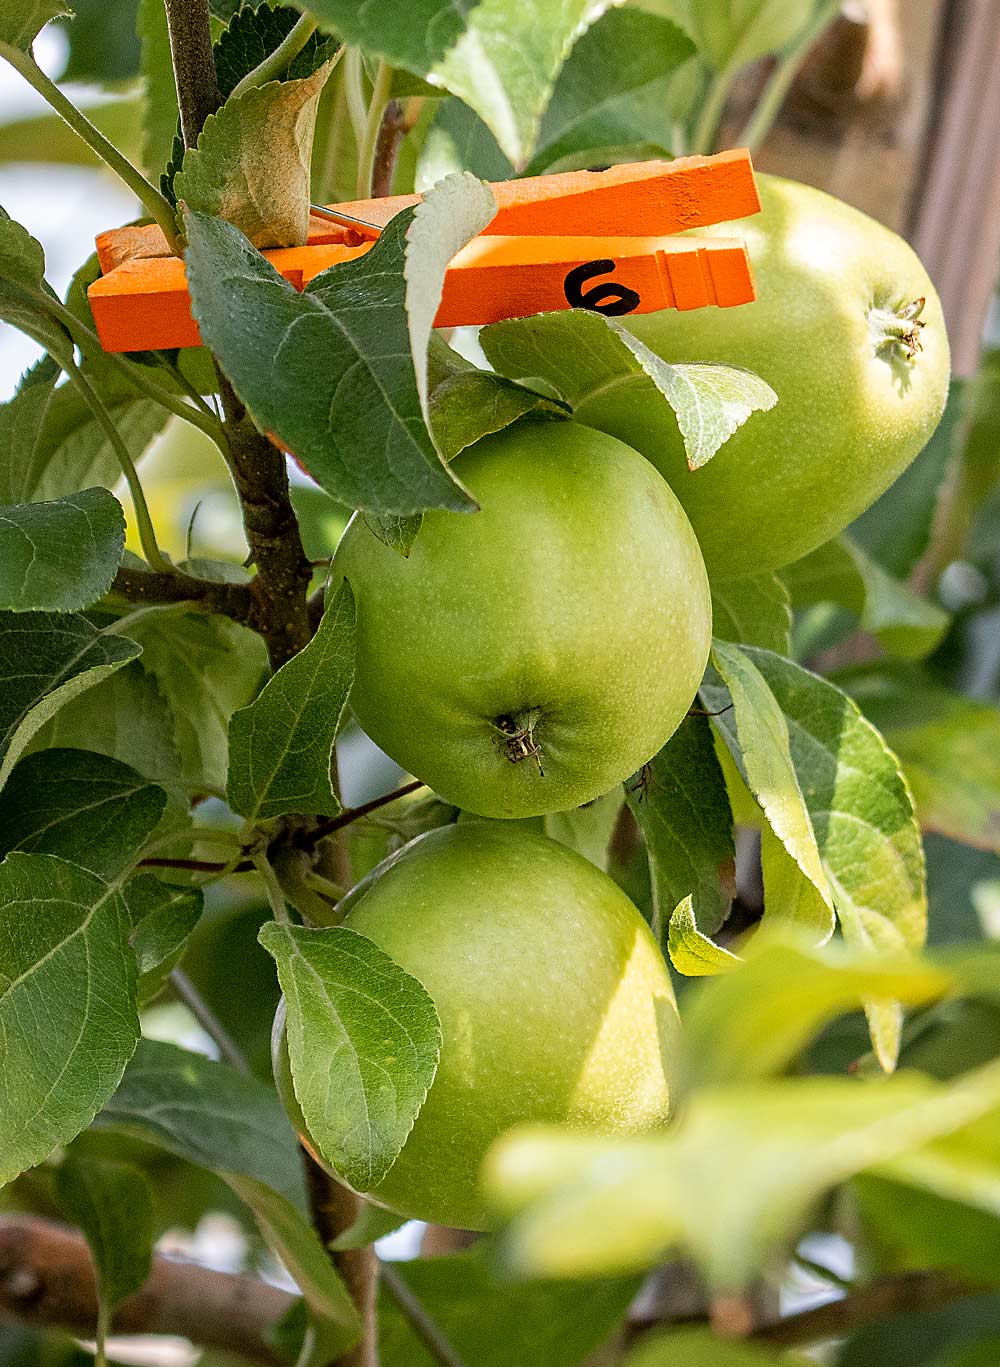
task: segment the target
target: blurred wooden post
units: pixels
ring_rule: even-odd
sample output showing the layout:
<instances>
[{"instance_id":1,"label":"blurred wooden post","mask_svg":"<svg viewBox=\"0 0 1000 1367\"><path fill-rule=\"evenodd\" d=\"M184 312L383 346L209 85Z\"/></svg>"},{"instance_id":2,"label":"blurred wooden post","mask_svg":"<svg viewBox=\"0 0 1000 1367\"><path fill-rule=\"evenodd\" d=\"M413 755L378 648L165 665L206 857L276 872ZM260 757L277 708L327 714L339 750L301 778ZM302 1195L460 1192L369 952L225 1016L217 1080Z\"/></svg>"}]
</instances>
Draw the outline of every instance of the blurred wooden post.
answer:
<instances>
[{"instance_id":1,"label":"blurred wooden post","mask_svg":"<svg viewBox=\"0 0 1000 1367\"><path fill-rule=\"evenodd\" d=\"M940 293L951 340L955 374L968 377L976 370L981 347L983 327L1000 268L1000 5L997 0L950 0L942 29L939 64L940 82L931 115L923 167L912 203L908 235L926 264Z\"/></svg>"}]
</instances>

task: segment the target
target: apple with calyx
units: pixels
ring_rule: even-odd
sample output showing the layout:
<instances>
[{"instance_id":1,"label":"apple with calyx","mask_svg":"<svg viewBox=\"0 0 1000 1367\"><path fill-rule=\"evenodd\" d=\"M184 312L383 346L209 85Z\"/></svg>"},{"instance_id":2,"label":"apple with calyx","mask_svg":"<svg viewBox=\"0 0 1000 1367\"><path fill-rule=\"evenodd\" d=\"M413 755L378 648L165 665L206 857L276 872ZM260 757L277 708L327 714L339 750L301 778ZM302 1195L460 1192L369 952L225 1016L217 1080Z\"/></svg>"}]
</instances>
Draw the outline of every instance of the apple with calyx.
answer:
<instances>
[{"instance_id":1,"label":"apple with calyx","mask_svg":"<svg viewBox=\"0 0 1000 1367\"><path fill-rule=\"evenodd\" d=\"M701 681L712 634L708 581L697 542L677 499L651 465L635 451L609 436L572 422L521 422L465 451L454 462L455 471L481 504L478 513L427 512L408 559L381 542L359 515L350 522L334 557L331 584L349 580L357 605L357 657L351 705L363 729L399 764L456 806L484 816L518 818L574 808L606 792L636 770L662 747L685 714Z\"/></svg>"}]
</instances>

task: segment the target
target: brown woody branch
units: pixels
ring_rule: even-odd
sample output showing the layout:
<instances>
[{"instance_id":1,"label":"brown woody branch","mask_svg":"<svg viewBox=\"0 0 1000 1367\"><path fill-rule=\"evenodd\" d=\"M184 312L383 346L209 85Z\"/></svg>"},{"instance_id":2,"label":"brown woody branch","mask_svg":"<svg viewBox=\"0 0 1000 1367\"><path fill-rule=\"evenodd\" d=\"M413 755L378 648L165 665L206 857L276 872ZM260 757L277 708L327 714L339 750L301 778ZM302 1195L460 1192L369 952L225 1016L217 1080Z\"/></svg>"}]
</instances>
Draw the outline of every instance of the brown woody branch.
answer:
<instances>
[{"instance_id":1,"label":"brown woody branch","mask_svg":"<svg viewBox=\"0 0 1000 1367\"><path fill-rule=\"evenodd\" d=\"M110 592L135 603L163 604L187 602L200 604L214 611L244 623L250 620L256 598L251 584L214 582L195 578L182 573L168 574L150 570L125 567L118 569Z\"/></svg>"},{"instance_id":2,"label":"brown woody branch","mask_svg":"<svg viewBox=\"0 0 1000 1367\"><path fill-rule=\"evenodd\" d=\"M194 146L206 119L220 107L223 101L218 85L211 33L209 0L164 0L183 141L186 149Z\"/></svg>"},{"instance_id":3,"label":"brown woody branch","mask_svg":"<svg viewBox=\"0 0 1000 1367\"><path fill-rule=\"evenodd\" d=\"M399 151L409 126L399 100L391 99L387 104L383 114L376 142L372 166L371 195L376 198L390 195Z\"/></svg>"},{"instance_id":4,"label":"brown woody branch","mask_svg":"<svg viewBox=\"0 0 1000 1367\"><path fill-rule=\"evenodd\" d=\"M377 1367L377 1293L378 1261L373 1247L369 1245L359 1249L332 1251L330 1255L358 1310L363 1331L356 1346L337 1360L335 1367ZM303 1150L312 1224L327 1248L357 1220L361 1207L361 1198L329 1176L308 1151Z\"/></svg>"},{"instance_id":5,"label":"brown woody branch","mask_svg":"<svg viewBox=\"0 0 1000 1367\"><path fill-rule=\"evenodd\" d=\"M262 635L268 647L272 668L277 669L307 644L315 631L306 601L313 568L303 548L299 526L291 504L285 455L256 429L234 389L223 376L219 380L230 450L230 469L240 499L250 556L258 571L250 586L254 600L246 623Z\"/></svg>"},{"instance_id":6,"label":"brown woody branch","mask_svg":"<svg viewBox=\"0 0 1000 1367\"><path fill-rule=\"evenodd\" d=\"M944 1271L916 1271L878 1278L841 1299L784 1318L756 1329L750 1337L754 1340L782 1347L809 1344L823 1339L838 1337L868 1322L899 1313L933 1309L976 1295L981 1289Z\"/></svg>"},{"instance_id":7,"label":"brown woody branch","mask_svg":"<svg viewBox=\"0 0 1000 1367\"><path fill-rule=\"evenodd\" d=\"M155 1257L149 1278L140 1290L121 1304L112 1319L113 1334L143 1333L181 1335L204 1347L230 1350L258 1364L277 1364L283 1361L268 1343L268 1331L284 1316L296 1297L251 1276L220 1273L195 1264ZM38 1218L11 1217L0 1220L0 1316L38 1329L60 1329L82 1337L93 1337L96 1331L97 1291L91 1258L84 1237L59 1224Z\"/></svg>"}]
</instances>

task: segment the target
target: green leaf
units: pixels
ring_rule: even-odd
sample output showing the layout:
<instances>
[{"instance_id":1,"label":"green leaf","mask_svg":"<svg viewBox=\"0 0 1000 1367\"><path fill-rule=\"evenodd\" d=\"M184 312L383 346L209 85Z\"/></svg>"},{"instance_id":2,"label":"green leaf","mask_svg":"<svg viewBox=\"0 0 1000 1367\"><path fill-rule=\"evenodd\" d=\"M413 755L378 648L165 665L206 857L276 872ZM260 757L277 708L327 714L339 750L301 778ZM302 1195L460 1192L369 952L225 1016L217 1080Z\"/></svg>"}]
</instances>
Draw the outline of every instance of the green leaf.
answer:
<instances>
[{"instance_id":1,"label":"green leaf","mask_svg":"<svg viewBox=\"0 0 1000 1367\"><path fill-rule=\"evenodd\" d=\"M231 98L206 120L195 147L185 153L181 171L173 181L174 195L192 211L224 218L241 231L257 248L303 246L308 236L310 171L318 99L333 66L329 61L312 74L300 80L272 81Z\"/></svg>"},{"instance_id":2,"label":"green leaf","mask_svg":"<svg viewBox=\"0 0 1000 1367\"><path fill-rule=\"evenodd\" d=\"M796 608L823 602L831 602L843 606L858 617L861 629L875 635L889 654L900 659L919 659L930 653L940 642L949 624L948 614L895 579L844 533L782 571L781 576L789 590Z\"/></svg>"},{"instance_id":3,"label":"green leaf","mask_svg":"<svg viewBox=\"0 0 1000 1367\"><path fill-rule=\"evenodd\" d=\"M258 1224L298 1284L311 1313L316 1339L311 1367L342 1354L357 1337L358 1323L352 1301L307 1219L302 1165L298 1145L274 1090L255 1079L171 1045L143 1040L116 1094L97 1119L98 1127L128 1134L218 1173L253 1212Z\"/></svg>"},{"instance_id":4,"label":"green leaf","mask_svg":"<svg viewBox=\"0 0 1000 1367\"><path fill-rule=\"evenodd\" d=\"M733 820L723 774L714 750L709 719L695 715L687 717L661 751L626 784L627 801L645 841L650 868L656 934L662 937L666 921L685 898L693 898L692 914L709 936L719 929L727 916L734 892L735 874Z\"/></svg>"},{"instance_id":5,"label":"green leaf","mask_svg":"<svg viewBox=\"0 0 1000 1367\"><path fill-rule=\"evenodd\" d=\"M285 39L301 16L299 11L290 6L271 7L266 4L243 4L232 15L215 45L216 74L221 92L227 99L241 80L260 65ZM311 75L336 55L340 40L318 30L311 37L282 74L282 79L301 79Z\"/></svg>"},{"instance_id":6,"label":"green leaf","mask_svg":"<svg viewBox=\"0 0 1000 1367\"><path fill-rule=\"evenodd\" d=\"M136 26L141 46L141 67L144 80L142 125L143 141L143 166L150 177L157 177L170 158L178 123L178 107L170 51L169 34L163 0L139 0Z\"/></svg>"},{"instance_id":7,"label":"green leaf","mask_svg":"<svg viewBox=\"0 0 1000 1367\"><path fill-rule=\"evenodd\" d=\"M447 473L424 426L415 374L408 360L409 340L404 305L403 255L410 211L395 217L372 248L362 257L320 273L300 292L283 280L231 225L192 212L186 219L189 244L186 263L194 310L204 337L262 429L276 432L329 494L346 504L380 513L410 514L430 507L471 508L471 500ZM344 384L350 387L350 403L342 401ZM256 340L253 348L245 346L248 335Z\"/></svg>"},{"instance_id":8,"label":"green leaf","mask_svg":"<svg viewBox=\"0 0 1000 1367\"><path fill-rule=\"evenodd\" d=\"M0 506L0 610L71 612L90 605L110 588L119 564L125 540L125 515L116 498L104 488L93 488L49 502Z\"/></svg>"},{"instance_id":9,"label":"green leaf","mask_svg":"<svg viewBox=\"0 0 1000 1367\"><path fill-rule=\"evenodd\" d=\"M0 206L0 319L28 335L62 363L72 363L74 351L72 339L63 325L52 316L50 301L55 297L44 279L45 260L41 245ZM16 27L23 22L29 30L45 0L38 0L38 7L31 5L30 14L0 14L0 41L5 30ZM47 13L41 23L53 16ZM27 40L29 45L34 36L33 32Z\"/></svg>"},{"instance_id":10,"label":"green leaf","mask_svg":"<svg viewBox=\"0 0 1000 1367\"><path fill-rule=\"evenodd\" d=\"M613 1141L543 1127L513 1132L494 1148L485 1168L486 1187L506 1209L520 1212L503 1240L508 1263L521 1275L590 1276L648 1267L674 1248L690 1253L717 1294L743 1292L774 1256L801 1231L818 1197L858 1173L892 1162L1000 1110L1000 1064L994 1063L949 1085L933 1084L914 1075L862 1081L837 1077L797 1078L705 1089L693 1093L678 1123L662 1136ZM713 988L730 984L735 973L711 980Z\"/></svg>"},{"instance_id":11,"label":"green leaf","mask_svg":"<svg viewBox=\"0 0 1000 1367\"><path fill-rule=\"evenodd\" d=\"M717 944L698 927L692 895L688 895L679 903L670 917L667 936L667 948L671 963L676 971L687 976L708 976L727 971L740 962L739 957Z\"/></svg>"},{"instance_id":12,"label":"green leaf","mask_svg":"<svg viewBox=\"0 0 1000 1367\"><path fill-rule=\"evenodd\" d=\"M612 836L621 814L624 798L621 786L581 807L567 811L546 814L542 819L545 835L571 848L605 872L608 868Z\"/></svg>"},{"instance_id":13,"label":"green leaf","mask_svg":"<svg viewBox=\"0 0 1000 1367\"><path fill-rule=\"evenodd\" d=\"M59 16L72 14L71 10L59 0L0 0L0 41L29 53L35 37L49 21Z\"/></svg>"},{"instance_id":14,"label":"green leaf","mask_svg":"<svg viewBox=\"0 0 1000 1367\"><path fill-rule=\"evenodd\" d=\"M891 1270L897 1267L938 1268L962 1275L979 1284L996 1283L1000 1256L1000 1218L960 1201L947 1200L926 1190L867 1174L854 1180L852 1190L865 1243L874 1253L879 1269Z\"/></svg>"},{"instance_id":15,"label":"green leaf","mask_svg":"<svg viewBox=\"0 0 1000 1367\"><path fill-rule=\"evenodd\" d=\"M160 820L166 804L166 794L129 767L103 755L75 749L50 749L26 756L16 765L0 797L0 858L13 850L54 855L79 865L109 882L131 863Z\"/></svg>"},{"instance_id":16,"label":"green leaf","mask_svg":"<svg viewBox=\"0 0 1000 1367\"><path fill-rule=\"evenodd\" d=\"M120 933L114 892L101 880L85 870L50 855L13 853L0 865L0 1035L5 1043L0 1059L0 1088L5 1100L0 1116L0 1185L44 1160L55 1145L67 1142L87 1126L117 1086L139 1038L139 1026L135 1005L136 963Z\"/></svg>"},{"instance_id":17,"label":"green leaf","mask_svg":"<svg viewBox=\"0 0 1000 1367\"><path fill-rule=\"evenodd\" d=\"M225 1065L167 1043L142 1039L118 1088L96 1119L97 1128L125 1133L227 1177L234 1174L268 1187L303 1214L307 1208L300 1151L274 1088Z\"/></svg>"},{"instance_id":18,"label":"green leaf","mask_svg":"<svg viewBox=\"0 0 1000 1367\"><path fill-rule=\"evenodd\" d=\"M712 586L713 617L713 632L718 638L738 644L754 645L785 655L789 653L792 616L788 590L780 577L772 572L759 575L726 581Z\"/></svg>"},{"instance_id":19,"label":"green leaf","mask_svg":"<svg viewBox=\"0 0 1000 1367\"><path fill-rule=\"evenodd\" d=\"M7 456L0 470L0 499L9 504L53 500L96 484L113 489L122 475L119 460L91 410L73 385L54 386L59 372L37 380L29 370L13 399L0 407L0 439ZM93 373L84 365L83 371L98 389L133 460L137 462L155 436L165 427L170 415L158 403L136 398L134 388L104 372Z\"/></svg>"},{"instance_id":20,"label":"green leaf","mask_svg":"<svg viewBox=\"0 0 1000 1367\"><path fill-rule=\"evenodd\" d=\"M609 7L609 0L568 0L556 8L544 0L526 0L515 8L499 0L485 0L458 9L442 0L390 0L376 7L359 7L344 0L314 0L313 12L336 29L343 39L460 97L484 119L512 164L522 166L529 159L537 137L541 116L550 98L558 74L575 40Z\"/></svg>"},{"instance_id":21,"label":"green leaf","mask_svg":"<svg viewBox=\"0 0 1000 1367\"><path fill-rule=\"evenodd\" d=\"M730 643L715 641L711 659L726 688L715 687L711 672L701 694L740 768L740 772L762 808L771 827L829 909L825 925L816 928L822 940L833 931L833 900L805 795L794 760L789 723L766 680L755 665L756 656Z\"/></svg>"},{"instance_id":22,"label":"green leaf","mask_svg":"<svg viewBox=\"0 0 1000 1367\"><path fill-rule=\"evenodd\" d=\"M97 1276L98 1300L97 1341L102 1350L113 1311L120 1302L141 1288L151 1272L154 1235L154 1212L152 1191L144 1173L129 1164L70 1156L58 1167L54 1192L62 1214L85 1234Z\"/></svg>"},{"instance_id":23,"label":"green leaf","mask_svg":"<svg viewBox=\"0 0 1000 1367\"><path fill-rule=\"evenodd\" d=\"M779 52L794 39L815 11L815 0L676 0L658 0L656 7L676 19L694 40L702 56L718 71L741 67L771 53Z\"/></svg>"},{"instance_id":24,"label":"green leaf","mask_svg":"<svg viewBox=\"0 0 1000 1367\"><path fill-rule=\"evenodd\" d=\"M678 84L675 80L678 70L695 53L692 42L673 22L632 8L609 9L576 43L560 74L541 125L537 151L525 171L530 175L592 162L629 160L623 152L669 154L674 145L675 123L685 111L677 106Z\"/></svg>"},{"instance_id":25,"label":"green leaf","mask_svg":"<svg viewBox=\"0 0 1000 1367\"><path fill-rule=\"evenodd\" d=\"M123 911L125 932L135 955L139 972L138 997L141 1006L153 998L165 984L170 972L180 958L190 935L198 924L203 909L203 897L201 889L171 886L148 874L137 874L128 880L120 890L119 903Z\"/></svg>"},{"instance_id":26,"label":"green leaf","mask_svg":"<svg viewBox=\"0 0 1000 1367\"><path fill-rule=\"evenodd\" d=\"M64 705L35 735L30 746L31 753L53 748L88 750L121 761L147 780L164 788L174 802L187 807L187 792L182 781L181 759L175 740L174 718L154 677L136 660Z\"/></svg>"},{"instance_id":27,"label":"green leaf","mask_svg":"<svg viewBox=\"0 0 1000 1367\"><path fill-rule=\"evenodd\" d=\"M430 411L428 373L428 352L448 266L454 256L486 227L496 215L496 201L490 189L471 175L463 173L445 179L433 188L416 207L406 232L404 259L405 304L416 385L425 424L430 428Z\"/></svg>"},{"instance_id":28,"label":"green leaf","mask_svg":"<svg viewBox=\"0 0 1000 1367\"><path fill-rule=\"evenodd\" d=\"M500 431L524 416L558 420L570 417L569 410L547 396L490 372L470 370L449 376L434 388L430 397L430 421L436 444L445 459L449 460L485 435Z\"/></svg>"},{"instance_id":29,"label":"green leaf","mask_svg":"<svg viewBox=\"0 0 1000 1367\"><path fill-rule=\"evenodd\" d=\"M69 50L66 64L58 78L61 83L77 82L118 86L138 75L140 51L136 35L137 0L74 0L72 17L58 21L68 40Z\"/></svg>"},{"instance_id":30,"label":"green leaf","mask_svg":"<svg viewBox=\"0 0 1000 1367\"><path fill-rule=\"evenodd\" d=\"M644 1336L639 1346L626 1360L626 1367L777 1367L788 1366L788 1359L758 1346L719 1338L708 1329L695 1327L669 1330Z\"/></svg>"},{"instance_id":31,"label":"green leaf","mask_svg":"<svg viewBox=\"0 0 1000 1367\"><path fill-rule=\"evenodd\" d=\"M843 682L873 723L885 729L886 739L898 756L913 794L921 826L972 846L1000 853L1000 710L990 703L974 701L940 686L929 676L913 668L895 667L846 677Z\"/></svg>"},{"instance_id":32,"label":"green leaf","mask_svg":"<svg viewBox=\"0 0 1000 1367\"><path fill-rule=\"evenodd\" d=\"M819 895L811 900L813 910L833 902L845 937L877 953L901 953L921 947L926 936L926 895L923 851L910 797L896 759L878 732L862 717L855 704L835 686L768 651L716 642L712 660L728 687L735 711L721 713L716 722L778 838ZM885 1003L868 1010L874 1045L884 1067L892 1067L898 1048L899 1012ZM704 692L710 710L719 710L726 692L710 685ZM797 915L806 905L797 897L794 902Z\"/></svg>"},{"instance_id":33,"label":"green leaf","mask_svg":"<svg viewBox=\"0 0 1000 1367\"><path fill-rule=\"evenodd\" d=\"M857 1009L868 999L901 1000L917 1007L937 1000L956 988L957 974L946 966L897 956L879 959L836 941L817 949L800 936L781 931L781 938L764 934L747 944L746 957L725 976L712 979L685 1000L684 1020L691 1081L695 1086L734 1082L780 1073L791 1065L824 1024Z\"/></svg>"},{"instance_id":34,"label":"green leaf","mask_svg":"<svg viewBox=\"0 0 1000 1367\"><path fill-rule=\"evenodd\" d=\"M85 618L74 614L0 614L0 726L0 788L6 781L12 769L36 732L70 699L104 679L140 653L140 647L133 640L94 628Z\"/></svg>"},{"instance_id":35,"label":"green leaf","mask_svg":"<svg viewBox=\"0 0 1000 1367\"><path fill-rule=\"evenodd\" d=\"M247 705L257 692L268 667L265 647L259 635L221 616L195 613L182 609L153 613L134 622L130 629L143 648L143 669L155 678L173 713L176 745L182 760L182 779L190 791L225 790L228 763L228 726L232 712Z\"/></svg>"},{"instance_id":36,"label":"green leaf","mask_svg":"<svg viewBox=\"0 0 1000 1367\"><path fill-rule=\"evenodd\" d=\"M464 1364L474 1367L578 1367L599 1350L622 1320L638 1286L635 1278L614 1278L585 1284L538 1282L517 1285L499 1277L482 1250L463 1254L393 1264L394 1268L437 1324ZM380 1310L380 1354L383 1367L436 1367L437 1360L431 1356L385 1292Z\"/></svg>"},{"instance_id":37,"label":"green leaf","mask_svg":"<svg viewBox=\"0 0 1000 1367\"><path fill-rule=\"evenodd\" d=\"M288 1050L295 1091L312 1138L326 1160L359 1192L378 1185L397 1157L413 1125L435 1073L442 1035L435 1007L422 986L365 937L343 927L315 930L271 923L262 928L259 941L274 957L286 1002Z\"/></svg>"},{"instance_id":38,"label":"green leaf","mask_svg":"<svg viewBox=\"0 0 1000 1367\"><path fill-rule=\"evenodd\" d=\"M551 383L571 403L576 419L586 424L588 400L599 391L604 397L611 388L623 386L642 392L654 388L675 412L691 471L703 467L754 411L768 411L778 400L772 388L750 371L734 367L702 363L669 365L631 334L616 320L580 308L497 322L484 328L479 340L494 369L511 378L539 376Z\"/></svg>"},{"instance_id":39,"label":"green leaf","mask_svg":"<svg viewBox=\"0 0 1000 1367\"><path fill-rule=\"evenodd\" d=\"M354 675L355 607L350 587L345 582L331 598L312 641L272 677L254 702L232 715L229 726L229 771L227 796L230 807L253 824L294 811L334 816L342 810L331 783L331 755L335 738L343 718Z\"/></svg>"},{"instance_id":40,"label":"green leaf","mask_svg":"<svg viewBox=\"0 0 1000 1367\"><path fill-rule=\"evenodd\" d=\"M425 192L446 177L457 172L470 172L481 180L497 182L511 179L515 174L512 164L501 150L492 132L468 105L453 96L439 101L418 153L414 182L417 192Z\"/></svg>"}]
</instances>

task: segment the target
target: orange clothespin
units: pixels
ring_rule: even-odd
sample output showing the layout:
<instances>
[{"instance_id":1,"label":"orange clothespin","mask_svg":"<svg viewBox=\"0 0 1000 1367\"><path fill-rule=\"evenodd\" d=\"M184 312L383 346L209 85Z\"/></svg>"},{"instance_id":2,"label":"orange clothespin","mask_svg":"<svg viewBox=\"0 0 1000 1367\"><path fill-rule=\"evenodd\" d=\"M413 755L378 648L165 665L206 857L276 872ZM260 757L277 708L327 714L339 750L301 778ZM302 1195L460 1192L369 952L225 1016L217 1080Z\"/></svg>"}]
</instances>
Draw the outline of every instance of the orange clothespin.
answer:
<instances>
[{"instance_id":1,"label":"orange clothespin","mask_svg":"<svg viewBox=\"0 0 1000 1367\"><path fill-rule=\"evenodd\" d=\"M447 271L436 326L484 323L578 306L616 316L671 308L728 307L753 301L755 294L747 249L741 239L675 236L690 228L736 219L758 212L761 207L748 151L736 150L711 156L613 166L602 172L578 171L491 184L498 208L492 223L454 258ZM183 262L170 254L160 228L154 225L108 231L96 239L103 276L90 287L89 298L101 343L107 351L153 350L196 345L201 341L191 313ZM285 279L300 289L324 269L365 253L392 216L421 199L411 195L350 202L313 210L307 246L269 250L262 253Z\"/></svg>"}]
</instances>

